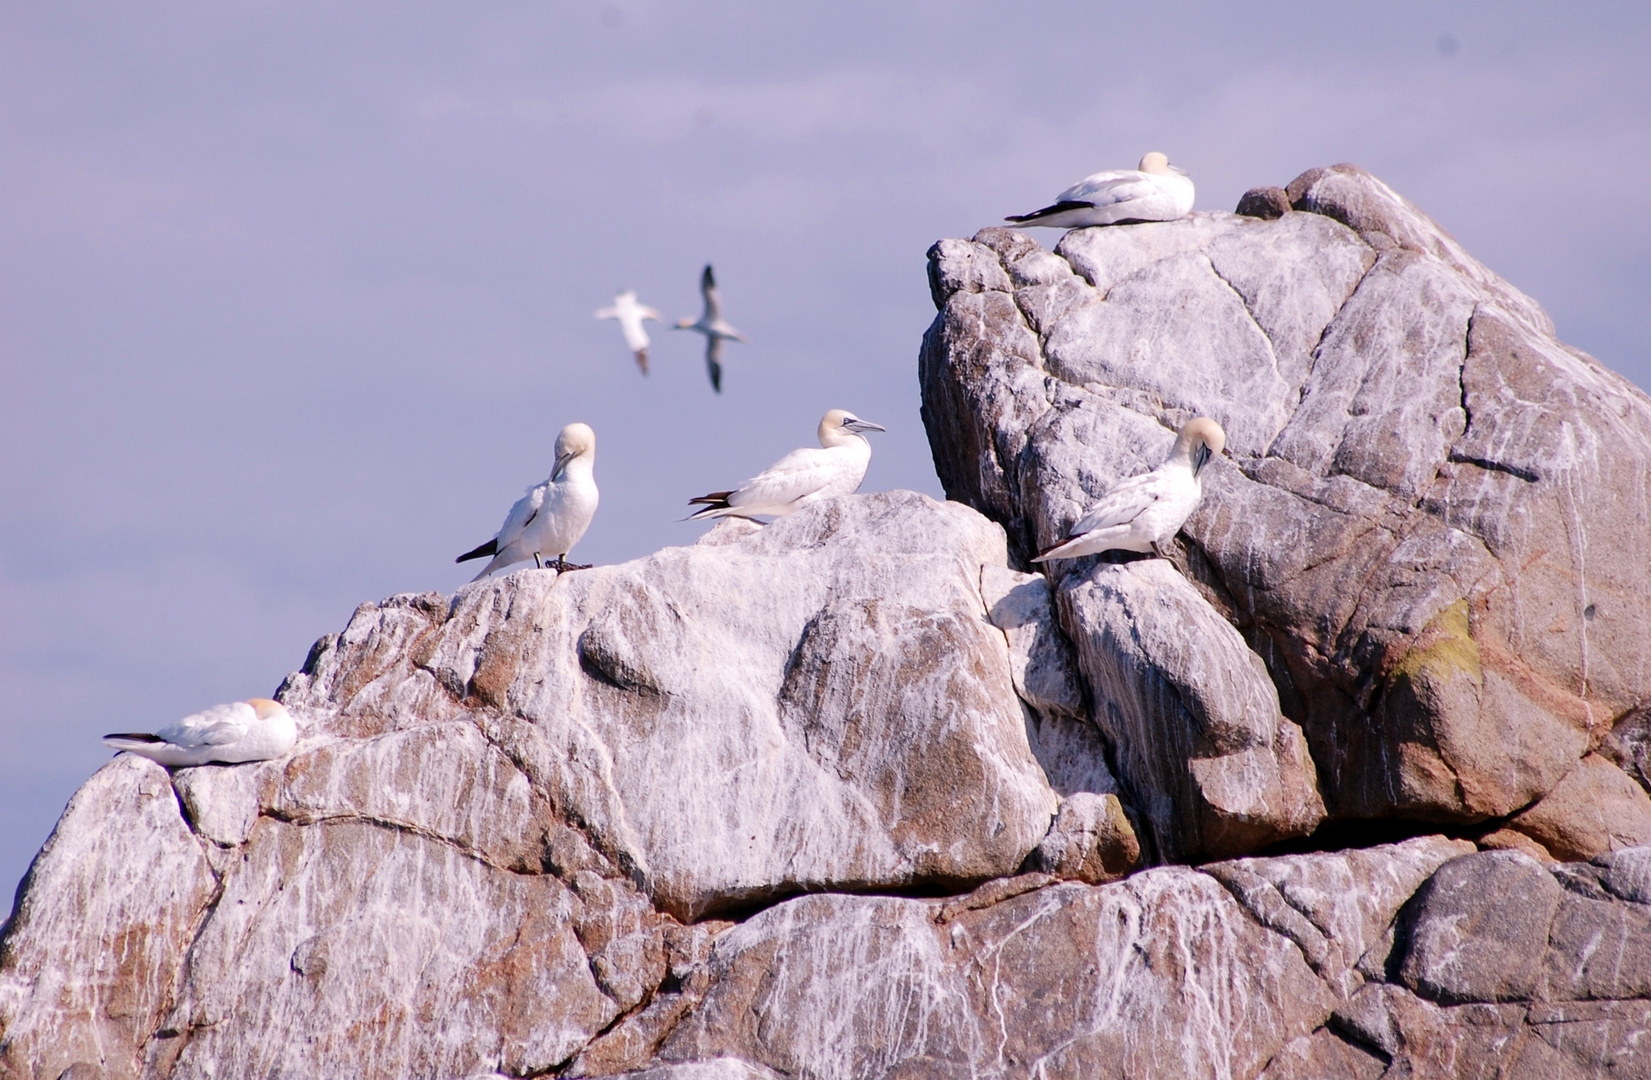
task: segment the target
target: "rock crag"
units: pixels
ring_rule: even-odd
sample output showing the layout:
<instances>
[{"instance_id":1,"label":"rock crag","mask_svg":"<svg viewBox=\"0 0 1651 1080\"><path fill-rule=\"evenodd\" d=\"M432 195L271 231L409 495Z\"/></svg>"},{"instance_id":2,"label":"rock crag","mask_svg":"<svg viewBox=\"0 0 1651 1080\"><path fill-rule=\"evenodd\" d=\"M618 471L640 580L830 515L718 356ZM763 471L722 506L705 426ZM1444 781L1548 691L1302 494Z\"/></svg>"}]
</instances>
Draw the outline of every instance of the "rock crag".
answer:
<instances>
[{"instance_id":1,"label":"rock crag","mask_svg":"<svg viewBox=\"0 0 1651 1080\"><path fill-rule=\"evenodd\" d=\"M764 527L728 520L693 545L575 574L528 569L460 589L364 604L277 692L301 724L299 747L281 761L172 770L121 754L84 784L31 868L0 936L0 1078L627 1076L636 1080L1099 1078L1651 1077L1651 565L1651 402L1594 361L1558 343L1544 314L1373 177L1340 165L1246 195L1238 213L1069 233L1053 253L1003 229L937 244L930 259L938 315L921 352L924 414L949 503L903 492L836 498ZM1232 438L1172 559L1087 558L1027 574L1025 555L1055 538L1107 484L1158 463L1181 421L1214 414Z\"/></svg>"}]
</instances>

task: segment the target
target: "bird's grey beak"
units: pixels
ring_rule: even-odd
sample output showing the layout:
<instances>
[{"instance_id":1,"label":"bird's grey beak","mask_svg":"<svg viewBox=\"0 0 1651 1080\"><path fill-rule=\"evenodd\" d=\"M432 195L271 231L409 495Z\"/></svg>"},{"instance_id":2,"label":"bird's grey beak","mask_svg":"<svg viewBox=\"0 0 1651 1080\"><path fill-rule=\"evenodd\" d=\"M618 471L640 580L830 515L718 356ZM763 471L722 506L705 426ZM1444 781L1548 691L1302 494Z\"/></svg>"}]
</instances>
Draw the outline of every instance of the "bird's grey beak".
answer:
<instances>
[{"instance_id":1,"label":"bird's grey beak","mask_svg":"<svg viewBox=\"0 0 1651 1080\"><path fill-rule=\"evenodd\" d=\"M870 431L886 432L885 428L878 424L853 418L844 420L843 427L855 433Z\"/></svg>"},{"instance_id":2,"label":"bird's grey beak","mask_svg":"<svg viewBox=\"0 0 1651 1080\"><path fill-rule=\"evenodd\" d=\"M576 455L574 454L565 454L557 458L552 473L552 481L557 480L561 478L567 465Z\"/></svg>"},{"instance_id":3,"label":"bird's grey beak","mask_svg":"<svg viewBox=\"0 0 1651 1080\"><path fill-rule=\"evenodd\" d=\"M1211 458L1211 451L1208 444L1200 442L1193 454L1193 471L1196 477Z\"/></svg>"}]
</instances>

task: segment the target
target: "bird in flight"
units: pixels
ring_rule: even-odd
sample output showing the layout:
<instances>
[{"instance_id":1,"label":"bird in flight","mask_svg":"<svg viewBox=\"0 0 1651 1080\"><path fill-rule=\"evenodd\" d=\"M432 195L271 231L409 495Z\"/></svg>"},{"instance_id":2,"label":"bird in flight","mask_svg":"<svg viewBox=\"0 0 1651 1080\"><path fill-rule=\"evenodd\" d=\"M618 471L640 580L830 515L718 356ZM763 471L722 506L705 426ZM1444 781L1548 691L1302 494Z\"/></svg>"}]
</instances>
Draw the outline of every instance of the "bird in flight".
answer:
<instances>
[{"instance_id":1,"label":"bird in flight","mask_svg":"<svg viewBox=\"0 0 1651 1080\"><path fill-rule=\"evenodd\" d=\"M742 333L722 319L720 300L711 264L707 264L702 273L700 284L703 300L703 312L697 321L682 319L675 324L675 329L690 330L703 334L706 338L706 361L709 377L714 390L720 393L722 372L721 360L722 342L727 339L744 342L748 340Z\"/></svg>"},{"instance_id":2,"label":"bird in flight","mask_svg":"<svg viewBox=\"0 0 1651 1080\"><path fill-rule=\"evenodd\" d=\"M595 312L596 319L617 319L626 342L631 349L642 374L648 375L648 366L650 339L643 324L644 320L663 321L661 315L654 309L639 303L634 290L624 290L616 294L610 307L599 309Z\"/></svg>"}]
</instances>

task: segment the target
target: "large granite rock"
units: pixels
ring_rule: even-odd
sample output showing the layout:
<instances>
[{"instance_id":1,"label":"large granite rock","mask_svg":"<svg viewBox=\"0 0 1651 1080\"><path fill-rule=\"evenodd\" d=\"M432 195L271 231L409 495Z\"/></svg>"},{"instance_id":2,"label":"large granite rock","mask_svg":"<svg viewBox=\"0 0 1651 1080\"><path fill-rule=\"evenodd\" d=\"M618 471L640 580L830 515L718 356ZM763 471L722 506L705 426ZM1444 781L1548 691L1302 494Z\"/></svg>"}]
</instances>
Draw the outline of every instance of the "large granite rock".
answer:
<instances>
[{"instance_id":1,"label":"large granite rock","mask_svg":"<svg viewBox=\"0 0 1651 1080\"><path fill-rule=\"evenodd\" d=\"M1110 484L1159 463L1179 423L1202 412L1225 425L1230 455L1207 468L1204 504L1184 528L1176 565L1267 666L1284 716L1304 731L1330 816L1468 824L1509 818L1565 782L1612 797L1620 829L1586 819L1588 800L1563 796L1510 825L1571 859L1646 840L1644 806L1606 770L1639 769L1635 726L1651 693L1651 500L1651 400L1589 357L1558 343L1541 308L1476 262L1421 212L1355 166L1306 173L1288 188L1289 213L1264 191L1245 201L1249 216L1202 212L1174 223L1069 232L1051 253L1021 233L989 228L970 241L943 240L931 251L930 282L940 311L921 352L924 416L945 490L1004 524L1018 558L1052 541ZM1063 602L1062 620L1080 655L1118 654L1104 618ZM1091 560L1056 565L1061 596L1103 571ZM1120 750L1119 781L1143 803L1143 783ZM1579 772L1620 721L1628 726Z\"/></svg>"},{"instance_id":2,"label":"large granite rock","mask_svg":"<svg viewBox=\"0 0 1651 1080\"><path fill-rule=\"evenodd\" d=\"M459 590L364 605L280 690L304 736L281 761L171 770L122 754L86 782L36 860L0 933L0 1080L334 1076L494 1079L558 1075L667 1080L1104 1078L1651 1077L1651 757L1642 668L1643 573L1614 554L1642 511L1645 401L1552 340L1544 317L1394 194L1341 166L1245 198L1248 214L1071 233L1056 255L1003 232L941 245L931 269L942 316L925 347L925 405L946 484L1001 521L909 493L837 498L769 526L724 522L693 546L572 575L530 569ZM1082 560L1046 578L1011 566L1114 479L1154 464L1193 408L1216 413L1234 436L1175 560ZM1201 348L1226 362L1185 364Z\"/></svg>"}]
</instances>

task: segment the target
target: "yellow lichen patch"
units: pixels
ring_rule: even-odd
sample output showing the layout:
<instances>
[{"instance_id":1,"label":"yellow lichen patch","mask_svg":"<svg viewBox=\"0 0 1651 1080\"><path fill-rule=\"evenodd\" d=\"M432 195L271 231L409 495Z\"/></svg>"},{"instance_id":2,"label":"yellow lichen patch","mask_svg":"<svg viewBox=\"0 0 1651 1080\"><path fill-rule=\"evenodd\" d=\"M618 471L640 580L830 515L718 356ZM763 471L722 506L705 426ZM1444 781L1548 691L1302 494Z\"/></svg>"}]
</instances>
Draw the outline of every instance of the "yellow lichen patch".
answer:
<instances>
[{"instance_id":1,"label":"yellow lichen patch","mask_svg":"<svg viewBox=\"0 0 1651 1080\"><path fill-rule=\"evenodd\" d=\"M1483 676L1479 647L1471 634L1468 600L1462 598L1448 606L1432 619L1392 670L1391 681L1407 679L1413 683L1435 682L1444 683L1455 673L1465 673L1477 684L1482 684Z\"/></svg>"}]
</instances>

